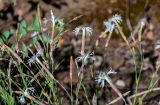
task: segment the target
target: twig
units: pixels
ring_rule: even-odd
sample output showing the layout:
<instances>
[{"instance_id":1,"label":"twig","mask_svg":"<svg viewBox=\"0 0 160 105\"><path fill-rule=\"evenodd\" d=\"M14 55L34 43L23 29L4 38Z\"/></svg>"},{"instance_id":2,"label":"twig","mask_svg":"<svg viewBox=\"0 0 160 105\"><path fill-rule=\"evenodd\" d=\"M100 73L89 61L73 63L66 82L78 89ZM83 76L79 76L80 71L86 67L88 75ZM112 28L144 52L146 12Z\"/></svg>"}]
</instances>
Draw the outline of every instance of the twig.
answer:
<instances>
[{"instance_id":1,"label":"twig","mask_svg":"<svg viewBox=\"0 0 160 105\"><path fill-rule=\"evenodd\" d=\"M116 93L117 93L120 98L124 101L125 105L127 105L126 100L125 100L123 95L121 93L110 80L106 79L109 84Z\"/></svg>"},{"instance_id":2,"label":"twig","mask_svg":"<svg viewBox=\"0 0 160 105\"><path fill-rule=\"evenodd\" d=\"M112 35L112 33L109 33L109 35L106 42L105 47L108 47L108 45Z\"/></svg>"},{"instance_id":3,"label":"twig","mask_svg":"<svg viewBox=\"0 0 160 105\"><path fill-rule=\"evenodd\" d=\"M136 26L134 30L131 34L129 38L128 39L129 44L132 40L135 41L135 38L139 30L140 25L141 27L141 23L142 19L146 24L147 21L145 17L141 19Z\"/></svg>"},{"instance_id":4,"label":"twig","mask_svg":"<svg viewBox=\"0 0 160 105\"><path fill-rule=\"evenodd\" d=\"M141 95L152 92L160 90L160 87L156 88L154 88L150 90L146 90L139 93L133 95L127 98L127 102L128 101L130 105L132 105L131 99L135 97L141 96Z\"/></svg>"},{"instance_id":5,"label":"twig","mask_svg":"<svg viewBox=\"0 0 160 105\"><path fill-rule=\"evenodd\" d=\"M10 59L9 64L9 66L7 70L8 78L9 86L10 94L12 95L11 80L11 66L13 61L11 60L13 59Z\"/></svg>"},{"instance_id":6,"label":"twig","mask_svg":"<svg viewBox=\"0 0 160 105\"><path fill-rule=\"evenodd\" d=\"M121 97L119 97L115 99L114 100L107 104L105 105L110 105L115 103L121 99ZM131 92L129 91L125 93L124 92L123 96L126 96Z\"/></svg>"}]
</instances>

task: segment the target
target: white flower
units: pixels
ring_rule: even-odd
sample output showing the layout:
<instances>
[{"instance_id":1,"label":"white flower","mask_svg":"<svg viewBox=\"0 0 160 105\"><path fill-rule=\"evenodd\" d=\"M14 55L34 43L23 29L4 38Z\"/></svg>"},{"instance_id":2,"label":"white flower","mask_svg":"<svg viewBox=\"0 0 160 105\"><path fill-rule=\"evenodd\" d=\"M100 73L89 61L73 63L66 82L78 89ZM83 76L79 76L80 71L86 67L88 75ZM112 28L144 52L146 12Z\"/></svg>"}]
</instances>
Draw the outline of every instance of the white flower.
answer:
<instances>
[{"instance_id":1,"label":"white flower","mask_svg":"<svg viewBox=\"0 0 160 105\"><path fill-rule=\"evenodd\" d=\"M43 18L42 23L46 26L48 22L49 21L51 21L45 18Z\"/></svg>"},{"instance_id":2,"label":"white flower","mask_svg":"<svg viewBox=\"0 0 160 105\"><path fill-rule=\"evenodd\" d=\"M121 23L122 21L122 19L120 15L116 14L110 19L114 22Z\"/></svg>"},{"instance_id":3,"label":"white flower","mask_svg":"<svg viewBox=\"0 0 160 105\"><path fill-rule=\"evenodd\" d=\"M36 62L37 56L38 55L33 54L33 56L27 61L30 67L31 67L32 64Z\"/></svg>"},{"instance_id":4,"label":"white flower","mask_svg":"<svg viewBox=\"0 0 160 105\"><path fill-rule=\"evenodd\" d=\"M27 62L31 68L31 65L35 63L37 58L39 57L43 57L44 56L44 52L43 49L41 49L35 54L33 54L33 55Z\"/></svg>"},{"instance_id":5,"label":"white flower","mask_svg":"<svg viewBox=\"0 0 160 105\"><path fill-rule=\"evenodd\" d=\"M143 19L142 18L140 22L142 29L146 24L146 19L144 18Z\"/></svg>"},{"instance_id":6,"label":"white flower","mask_svg":"<svg viewBox=\"0 0 160 105\"><path fill-rule=\"evenodd\" d=\"M77 37L78 33L79 35L82 30L82 33L85 33L85 35L91 36L92 32L92 28L90 27L76 27L73 31L73 32Z\"/></svg>"},{"instance_id":7,"label":"white flower","mask_svg":"<svg viewBox=\"0 0 160 105\"><path fill-rule=\"evenodd\" d=\"M76 27L73 31L73 32L76 36L80 33L81 27Z\"/></svg>"},{"instance_id":8,"label":"white flower","mask_svg":"<svg viewBox=\"0 0 160 105\"><path fill-rule=\"evenodd\" d=\"M53 11L51 10L50 9L51 19L52 23L55 24L58 19L53 15Z\"/></svg>"},{"instance_id":9,"label":"white flower","mask_svg":"<svg viewBox=\"0 0 160 105\"><path fill-rule=\"evenodd\" d=\"M118 72L113 71L113 70L110 66L110 69L108 73L107 74L108 77L110 74L116 74Z\"/></svg>"},{"instance_id":10,"label":"white flower","mask_svg":"<svg viewBox=\"0 0 160 105\"><path fill-rule=\"evenodd\" d=\"M109 21L104 21L104 26L105 24L106 30L104 31L112 33L115 27L115 25L112 21L108 20Z\"/></svg>"},{"instance_id":11,"label":"white flower","mask_svg":"<svg viewBox=\"0 0 160 105\"><path fill-rule=\"evenodd\" d=\"M26 103L26 101L24 97L24 95L22 95L19 100L19 101L22 105Z\"/></svg>"},{"instance_id":12,"label":"white flower","mask_svg":"<svg viewBox=\"0 0 160 105\"><path fill-rule=\"evenodd\" d=\"M106 28L106 30L104 31L111 33L112 33L116 26L116 24L114 23L118 22L116 23L121 23L122 21L121 16L116 14L111 18L107 20L109 21L104 21L103 25L104 24Z\"/></svg>"},{"instance_id":13,"label":"white flower","mask_svg":"<svg viewBox=\"0 0 160 105\"><path fill-rule=\"evenodd\" d=\"M77 62L80 62L81 60L82 64L87 65L89 61L89 60L94 61L95 60L94 53L93 51L92 53L90 53L84 54L79 57L76 58Z\"/></svg>"},{"instance_id":14,"label":"white flower","mask_svg":"<svg viewBox=\"0 0 160 105\"><path fill-rule=\"evenodd\" d=\"M32 37L36 36L40 33L36 31L37 32L33 32L31 35L31 37Z\"/></svg>"},{"instance_id":15,"label":"white flower","mask_svg":"<svg viewBox=\"0 0 160 105\"><path fill-rule=\"evenodd\" d=\"M104 87L106 78L106 73L104 72L100 72L100 73L97 80L96 80L100 86L100 87Z\"/></svg>"},{"instance_id":16,"label":"white flower","mask_svg":"<svg viewBox=\"0 0 160 105\"><path fill-rule=\"evenodd\" d=\"M26 89L23 94L20 98L19 102L22 104L25 104L26 102L25 97L27 97L31 95L32 93L35 94L35 90L34 87L30 87Z\"/></svg>"},{"instance_id":17,"label":"white flower","mask_svg":"<svg viewBox=\"0 0 160 105\"><path fill-rule=\"evenodd\" d=\"M114 71L112 71L112 67L108 73L104 72L100 72L100 73L97 80L96 80L100 86L100 87L104 87L105 85L105 81L111 81L111 78L108 76L111 74L116 74L116 72Z\"/></svg>"},{"instance_id":18,"label":"white flower","mask_svg":"<svg viewBox=\"0 0 160 105\"><path fill-rule=\"evenodd\" d=\"M30 96L31 93L35 93L35 91L34 87L30 87L26 89L23 94L25 96Z\"/></svg>"},{"instance_id":19,"label":"white flower","mask_svg":"<svg viewBox=\"0 0 160 105\"><path fill-rule=\"evenodd\" d=\"M87 35L91 36L92 32L92 28L88 27L82 27L82 33L84 31L86 34Z\"/></svg>"}]
</instances>

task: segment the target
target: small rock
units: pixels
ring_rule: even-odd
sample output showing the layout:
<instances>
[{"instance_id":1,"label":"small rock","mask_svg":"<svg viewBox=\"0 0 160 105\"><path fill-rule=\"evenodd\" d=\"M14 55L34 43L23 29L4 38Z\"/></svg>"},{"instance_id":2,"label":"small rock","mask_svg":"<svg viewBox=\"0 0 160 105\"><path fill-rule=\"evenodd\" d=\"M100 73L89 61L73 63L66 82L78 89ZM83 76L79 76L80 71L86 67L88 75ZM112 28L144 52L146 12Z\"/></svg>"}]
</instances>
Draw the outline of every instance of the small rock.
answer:
<instances>
[{"instance_id":1,"label":"small rock","mask_svg":"<svg viewBox=\"0 0 160 105\"><path fill-rule=\"evenodd\" d=\"M0 11L4 9L5 5L3 1L0 1Z\"/></svg>"},{"instance_id":2,"label":"small rock","mask_svg":"<svg viewBox=\"0 0 160 105\"><path fill-rule=\"evenodd\" d=\"M156 72L152 74L151 73L150 78L154 79L152 80L155 81L159 80L159 76Z\"/></svg>"},{"instance_id":3,"label":"small rock","mask_svg":"<svg viewBox=\"0 0 160 105\"><path fill-rule=\"evenodd\" d=\"M155 37L152 31L151 31L147 33L146 36L149 40L154 40L155 38Z\"/></svg>"},{"instance_id":4,"label":"small rock","mask_svg":"<svg viewBox=\"0 0 160 105\"><path fill-rule=\"evenodd\" d=\"M126 86L124 81L122 80L117 80L116 85L120 87L125 87Z\"/></svg>"},{"instance_id":5,"label":"small rock","mask_svg":"<svg viewBox=\"0 0 160 105\"><path fill-rule=\"evenodd\" d=\"M115 55L111 60L111 64L114 68L115 69L119 69L119 67L121 67L124 63L124 57L119 55Z\"/></svg>"},{"instance_id":6,"label":"small rock","mask_svg":"<svg viewBox=\"0 0 160 105\"><path fill-rule=\"evenodd\" d=\"M100 56L96 56L96 60L94 61L94 65L95 67L99 67L102 63L103 62L103 58Z\"/></svg>"}]
</instances>

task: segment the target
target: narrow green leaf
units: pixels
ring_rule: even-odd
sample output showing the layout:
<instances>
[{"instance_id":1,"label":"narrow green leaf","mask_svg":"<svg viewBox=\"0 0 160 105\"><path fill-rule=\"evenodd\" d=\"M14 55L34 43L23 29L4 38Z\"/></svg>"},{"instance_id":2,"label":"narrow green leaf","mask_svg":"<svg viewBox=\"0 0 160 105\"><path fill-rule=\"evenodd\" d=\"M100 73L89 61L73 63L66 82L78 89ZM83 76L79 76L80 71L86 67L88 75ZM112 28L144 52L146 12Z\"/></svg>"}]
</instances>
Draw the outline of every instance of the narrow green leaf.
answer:
<instances>
[{"instance_id":1,"label":"narrow green leaf","mask_svg":"<svg viewBox=\"0 0 160 105\"><path fill-rule=\"evenodd\" d=\"M28 57L28 46L27 45L23 43L22 46L22 52L24 57Z\"/></svg>"},{"instance_id":2,"label":"narrow green leaf","mask_svg":"<svg viewBox=\"0 0 160 105\"><path fill-rule=\"evenodd\" d=\"M59 33L63 31L64 27L64 20L63 19L59 19L61 20L57 21L55 27L56 29Z\"/></svg>"},{"instance_id":3,"label":"narrow green leaf","mask_svg":"<svg viewBox=\"0 0 160 105\"><path fill-rule=\"evenodd\" d=\"M44 34L42 36L42 40L44 44L49 44L50 42L50 37Z\"/></svg>"},{"instance_id":4,"label":"narrow green leaf","mask_svg":"<svg viewBox=\"0 0 160 105\"><path fill-rule=\"evenodd\" d=\"M13 3L15 6L17 1L15 0L10 0L12 4Z\"/></svg>"},{"instance_id":5,"label":"narrow green leaf","mask_svg":"<svg viewBox=\"0 0 160 105\"><path fill-rule=\"evenodd\" d=\"M9 40L11 37L11 35L12 37L14 32L11 28L10 30L5 32L1 35L0 36L0 43L4 43L4 42Z\"/></svg>"},{"instance_id":6,"label":"narrow green leaf","mask_svg":"<svg viewBox=\"0 0 160 105\"><path fill-rule=\"evenodd\" d=\"M38 40L37 37L33 37L32 39L32 43L33 45L37 45L38 44Z\"/></svg>"},{"instance_id":7,"label":"narrow green leaf","mask_svg":"<svg viewBox=\"0 0 160 105\"><path fill-rule=\"evenodd\" d=\"M40 31L40 26L38 18L37 14L36 16L35 14L33 24L31 24L28 28L29 31Z\"/></svg>"},{"instance_id":8,"label":"narrow green leaf","mask_svg":"<svg viewBox=\"0 0 160 105\"><path fill-rule=\"evenodd\" d=\"M27 26L25 21L23 20L22 22L18 23L19 33L20 38L26 35L26 30Z\"/></svg>"},{"instance_id":9,"label":"narrow green leaf","mask_svg":"<svg viewBox=\"0 0 160 105\"><path fill-rule=\"evenodd\" d=\"M11 48L14 52L16 49L16 43L15 43L11 45Z\"/></svg>"}]
</instances>

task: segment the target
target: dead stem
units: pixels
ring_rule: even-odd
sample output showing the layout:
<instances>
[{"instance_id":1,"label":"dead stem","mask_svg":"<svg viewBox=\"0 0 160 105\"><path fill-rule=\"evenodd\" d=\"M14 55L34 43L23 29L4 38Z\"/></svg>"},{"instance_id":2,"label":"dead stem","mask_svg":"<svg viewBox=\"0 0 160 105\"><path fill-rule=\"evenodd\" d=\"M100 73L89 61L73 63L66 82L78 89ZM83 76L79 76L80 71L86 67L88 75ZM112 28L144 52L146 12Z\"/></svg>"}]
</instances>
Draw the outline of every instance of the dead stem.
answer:
<instances>
[{"instance_id":1,"label":"dead stem","mask_svg":"<svg viewBox=\"0 0 160 105\"><path fill-rule=\"evenodd\" d=\"M105 47L108 47L108 45L112 35L112 33L109 33L109 35L106 42Z\"/></svg>"},{"instance_id":2,"label":"dead stem","mask_svg":"<svg viewBox=\"0 0 160 105\"><path fill-rule=\"evenodd\" d=\"M120 95L119 97L110 102L111 103L105 104L107 105L111 105L115 103L121 99ZM124 92L123 96L126 96L131 92L129 91L125 93Z\"/></svg>"},{"instance_id":3,"label":"dead stem","mask_svg":"<svg viewBox=\"0 0 160 105\"><path fill-rule=\"evenodd\" d=\"M82 40L81 51L81 55L84 55L84 51L85 43L85 30L83 30L82 36Z\"/></svg>"},{"instance_id":4,"label":"dead stem","mask_svg":"<svg viewBox=\"0 0 160 105\"><path fill-rule=\"evenodd\" d=\"M106 79L109 84L112 88L118 95L123 101L124 101L125 105L127 105L127 104L122 94L121 93L116 87L110 80Z\"/></svg>"},{"instance_id":5,"label":"dead stem","mask_svg":"<svg viewBox=\"0 0 160 105\"><path fill-rule=\"evenodd\" d=\"M156 91L159 91L160 89L160 87L156 88L154 88L150 90L146 90L141 92L128 97L127 100L129 103L129 105L133 105L131 101L132 98L138 97L144 94Z\"/></svg>"},{"instance_id":6,"label":"dead stem","mask_svg":"<svg viewBox=\"0 0 160 105\"><path fill-rule=\"evenodd\" d=\"M37 61L42 67L50 78L51 78L60 85L62 89L66 92L70 99L71 99L71 97L67 90L66 91L65 87L63 87L59 81L55 79L51 72L45 67L41 61L37 58L36 61L37 59Z\"/></svg>"},{"instance_id":7,"label":"dead stem","mask_svg":"<svg viewBox=\"0 0 160 105\"><path fill-rule=\"evenodd\" d=\"M10 94L12 95L12 89L11 85L12 87L11 82L11 66L13 61L12 58L11 58L9 62L9 66L7 70L8 77L9 87Z\"/></svg>"},{"instance_id":8,"label":"dead stem","mask_svg":"<svg viewBox=\"0 0 160 105\"><path fill-rule=\"evenodd\" d=\"M116 25L119 31L122 38L129 47L130 48L129 42L128 41L121 28L117 22L115 22Z\"/></svg>"},{"instance_id":9,"label":"dead stem","mask_svg":"<svg viewBox=\"0 0 160 105\"><path fill-rule=\"evenodd\" d=\"M51 39L50 46L50 52L49 53L51 61L51 65L54 61L53 58L53 46L54 34L54 24L52 27Z\"/></svg>"}]
</instances>

